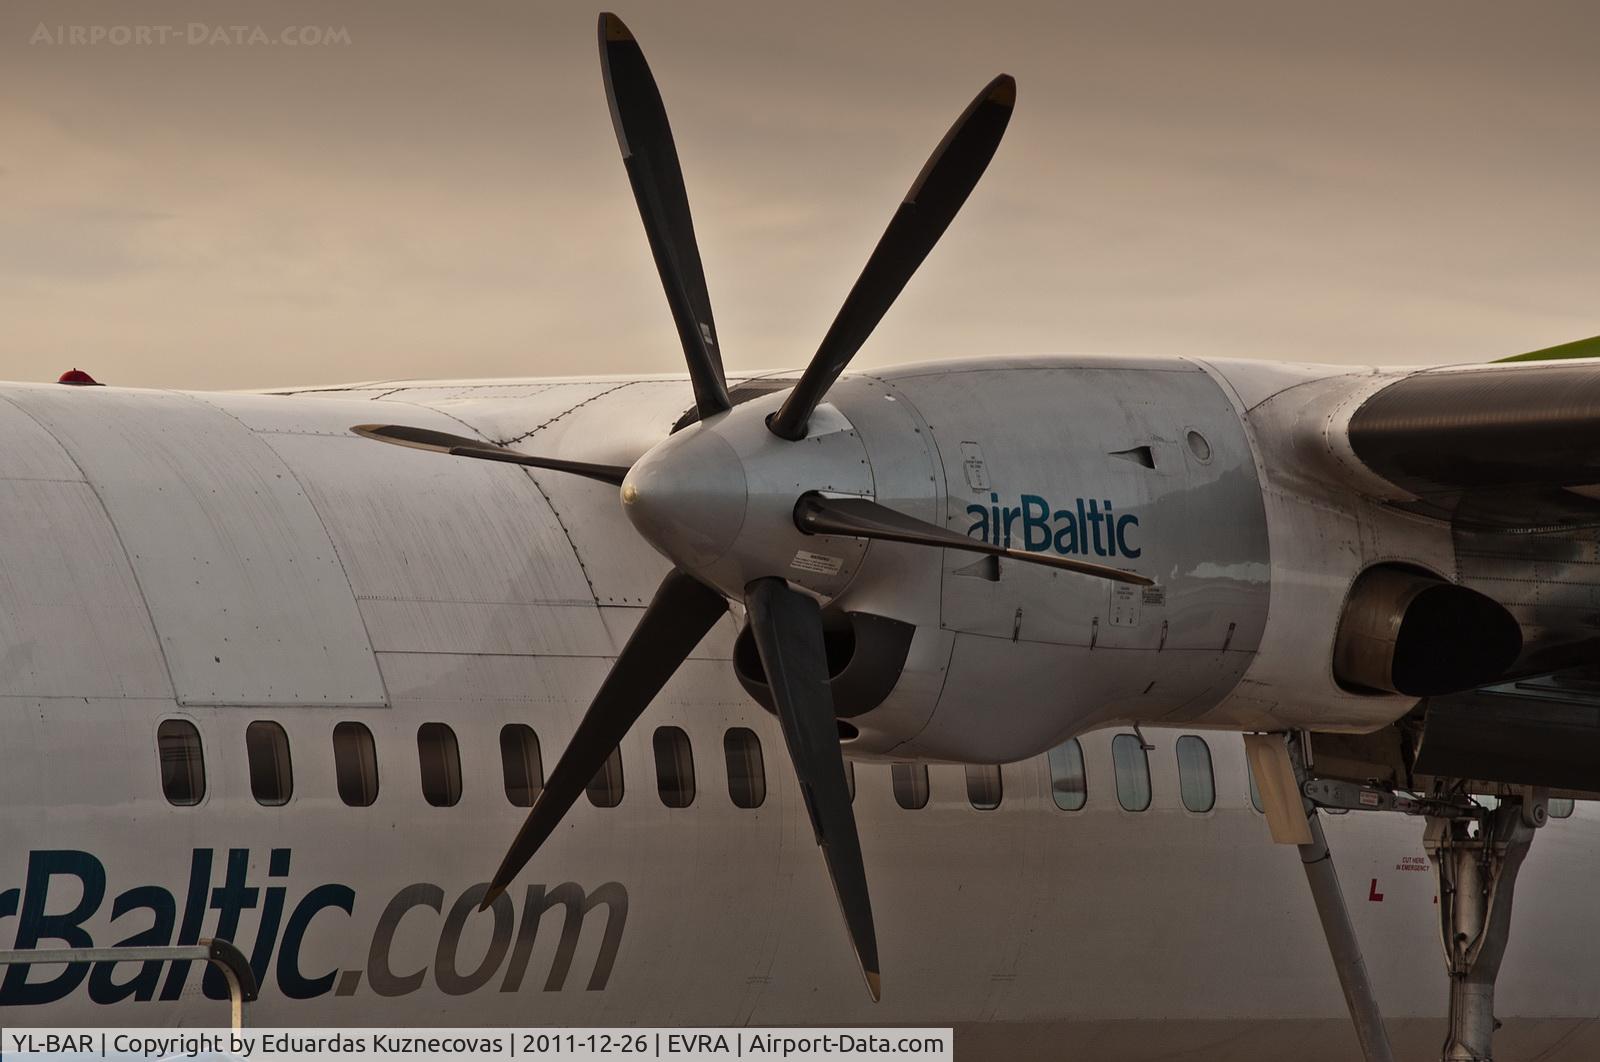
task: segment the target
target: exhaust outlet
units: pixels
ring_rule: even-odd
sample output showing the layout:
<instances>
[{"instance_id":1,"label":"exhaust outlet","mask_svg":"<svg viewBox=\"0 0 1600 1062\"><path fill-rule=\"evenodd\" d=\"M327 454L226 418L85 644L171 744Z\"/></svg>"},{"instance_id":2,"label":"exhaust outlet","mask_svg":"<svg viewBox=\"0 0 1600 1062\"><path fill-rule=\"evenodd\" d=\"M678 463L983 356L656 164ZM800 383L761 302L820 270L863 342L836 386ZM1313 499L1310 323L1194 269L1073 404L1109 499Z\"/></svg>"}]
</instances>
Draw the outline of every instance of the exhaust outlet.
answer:
<instances>
[{"instance_id":1,"label":"exhaust outlet","mask_svg":"<svg viewBox=\"0 0 1600 1062\"><path fill-rule=\"evenodd\" d=\"M1333 675L1342 687L1357 692L1386 692L1418 697L1442 695L1480 687L1503 675L1517 659L1523 643L1520 625L1505 607L1482 593L1448 582L1429 573L1398 566L1376 566L1361 574L1353 585L1342 614L1334 646Z\"/></svg>"}]
</instances>

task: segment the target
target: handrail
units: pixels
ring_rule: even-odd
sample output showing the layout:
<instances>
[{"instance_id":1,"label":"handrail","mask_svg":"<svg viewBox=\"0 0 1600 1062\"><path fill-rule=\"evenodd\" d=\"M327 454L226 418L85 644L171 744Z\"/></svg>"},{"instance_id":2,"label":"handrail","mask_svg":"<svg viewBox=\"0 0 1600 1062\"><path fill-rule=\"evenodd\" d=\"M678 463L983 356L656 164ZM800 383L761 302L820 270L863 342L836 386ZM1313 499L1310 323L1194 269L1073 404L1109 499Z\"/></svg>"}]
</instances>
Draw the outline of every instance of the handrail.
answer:
<instances>
[{"instance_id":1,"label":"handrail","mask_svg":"<svg viewBox=\"0 0 1600 1062\"><path fill-rule=\"evenodd\" d=\"M243 953L230 941L220 938L202 938L193 946L106 947L88 948L0 950L0 965L69 964L96 962L156 961L205 961L217 967L227 983L230 997L231 1027L235 1031L242 1029L244 1004L259 999L259 987L252 969Z\"/></svg>"}]
</instances>

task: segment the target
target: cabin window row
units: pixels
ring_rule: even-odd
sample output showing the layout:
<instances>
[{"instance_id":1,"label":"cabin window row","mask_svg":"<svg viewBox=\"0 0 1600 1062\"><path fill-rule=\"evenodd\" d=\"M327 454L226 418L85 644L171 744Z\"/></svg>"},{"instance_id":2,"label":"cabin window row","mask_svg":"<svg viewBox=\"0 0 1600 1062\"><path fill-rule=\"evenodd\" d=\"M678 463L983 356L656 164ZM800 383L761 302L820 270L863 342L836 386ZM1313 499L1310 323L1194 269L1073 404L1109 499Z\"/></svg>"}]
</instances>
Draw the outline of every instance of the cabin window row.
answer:
<instances>
[{"instance_id":1,"label":"cabin window row","mask_svg":"<svg viewBox=\"0 0 1600 1062\"><path fill-rule=\"evenodd\" d=\"M204 751L198 727L187 719L167 719L158 725L157 744L162 790L169 803L178 806L195 806L204 799L207 784ZM294 791L293 771L288 735L279 723L256 720L246 727L245 745L249 780L254 799L265 807L286 805ZM341 800L351 807L365 807L374 804L380 791L376 749L371 730L360 722L346 721L334 726L332 742L336 787ZM422 796L431 806L450 807L460 802L463 786L459 744L452 728L441 722L422 723L416 735ZM531 808L546 783L540 741L531 726L513 723L502 727L499 737L504 791L511 805ZM753 809L763 806L767 793L766 771L760 738L749 728L735 727L724 732L723 747L730 801L738 808ZM669 808L690 807L697 795L694 758L687 734L677 726L658 727L652 740L659 798ZM621 752L615 749L584 790L592 805L604 808L620 806L625 791ZM854 794L854 767L847 762L850 790Z\"/></svg>"},{"instance_id":2,"label":"cabin window row","mask_svg":"<svg viewBox=\"0 0 1600 1062\"><path fill-rule=\"evenodd\" d=\"M170 804L189 807L202 802L207 786L200 732L189 720L169 719L158 725L158 749L163 791ZM254 721L247 726L245 743L252 796L263 806L282 806L293 796L293 770L287 733L276 721ZM337 791L345 805L370 807L378 796L378 767L373 735L364 724L348 721L335 725L332 740ZM459 802L463 788L459 744L448 724L432 722L420 726L417 736L420 779L425 801L446 808ZM499 737L504 791L512 806L531 808L545 783L541 745L532 727L514 723L502 727ZM659 799L667 808L688 808L698 796L694 756L687 732L673 725L656 729L652 743ZM746 727L733 727L723 734L723 751L730 801L740 809L762 807L768 791L763 753L758 736ZM1110 751L1118 805L1128 812L1146 812L1153 802L1148 747L1136 733L1115 734ZM1175 743L1180 799L1187 811L1204 814L1215 807L1215 776L1208 744L1198 735L1181 735ZM1087 773L1081 744L1074 738L1047 753L1052 800L1063 811L1081 811L1087 804ZM928 769L924 764L896 763L890 767L895 802L909 811L925 808L931 796ZM1002 769L994 764L965 766L966 795L973 808L985 811L999 809L1003 799ZM592 805L607 809L621 804L625 790L621 751L614 750L584 790ZM1551 798L1548 809L1553 817L1571 817L1574 805L1571 799ZM1254 810L1262 811L1261 795L1251 774L1248 793ZM850 797L856 793L854 763L844 762Z\"/></svg>"},{"instance_id":3,"label":"cabin window row","mask_svg":"<svg viewBox=\"0 0 1600 1062\"><path fill-rule=\"evenodd\" d=\"M1153 799L1148 754L1150 748L1135 734L1117 734L1112 741L1113 774L1119 806L1130 812L1142 812L1149 808ZM1181 798L1187 810L1203 814L1215 806L1215 780L1209 748L1201 737L1185 734L1175 742ZM1080 811L1087 803L1087 775L1082 747L1076 738L1049 750L1047 757L1053 802L1063 811ZM926 806L930 793L927 766L902 762L891 767L891 778L895 799L902 808L915 811ZM1003 800L1002 770L996 765L969 765L964 768L968 801L976 810L995 810Z\"/></svg>"}]
</instances>

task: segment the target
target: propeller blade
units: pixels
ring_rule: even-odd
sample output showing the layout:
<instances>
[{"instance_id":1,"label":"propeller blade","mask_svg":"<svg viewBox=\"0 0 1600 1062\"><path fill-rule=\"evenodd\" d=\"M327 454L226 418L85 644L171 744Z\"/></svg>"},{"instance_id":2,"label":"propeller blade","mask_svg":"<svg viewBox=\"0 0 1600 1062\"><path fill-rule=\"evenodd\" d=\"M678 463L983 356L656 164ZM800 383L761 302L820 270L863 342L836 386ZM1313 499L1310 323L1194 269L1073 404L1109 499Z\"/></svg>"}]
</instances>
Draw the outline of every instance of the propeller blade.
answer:
<instances>
[{"instance_id":1,"label":"propeller blade","mask_svg":"<svg viewBox=\"0 0 1600 1062\"><path fill-rule=\"evenodd\" d=\"M356 434L369 439L431 452L509 463L574 474L620 487L628 467L559 460L528 455L488 442L431 430L401 425L356 425L349 430Z\"/></svg>"},{"instance_id":2,"label":"propeller blade","mask_svg":"<svg viewBox=\"0 0 1600 1062\"><path fill-rule=\"evenodd\" d=\"M810 534L832 534L968 551L1066 570L1098 578L1142 586L1154 585L1154 580L1125 570L1059 556L989 544L918 519L863 498L829 498L811 491L796 502L795 523L801 531Z\"/></svg>"},{"instance_id":3,"label":"propeller blade","mask_svg":"<svg viewBox=\"0 0 1600 1062\"><path fill-rule=\"evenodd\" d=\"M599 40L602 74L619 146L655 261L682 344L701 420L731 408L703 269L696 240L683 177L664 105L640 46L620 18L607 12L599 17Z\"/></svg>"},{"instance_id":4,"label":"propeller blade","mask_svg":"<svg viewBox=\"0 0 1600 1062\"><path fill-rule=\"evenodd\" d=\"M745 591L749 620L815 834L822 851L870 996L876 1003L881 997L881 980L869 892L841 751L828 677L820 608L812 597L791 589L782 578L771 577L755 580Z\"/></svg>"},{"instance_id":5,"label":"propeller blade","mask_svg":"<svg viewBox=\"0 0 1600 1062\"><path fill-rule=\"evenodd\" d=\"M501 863L480 906L480 911L491 905L547 839L644 710L704 636L726 612L727 604L721 595L676 568L666 576L600 688Z\"/></svg>"},{"instance_id":6,"label":"propeller blade","mask_svg":"<svg viewBox=\"0 0 1600 1062\"><path fill-rule=\"evenodd\" d=\"M802 377L768 425L772 433L794 441L804 437L809 416L852 359L957 214L994 155L1015 107L1015 80L1004 73L989 83L963 112L934 151L894 215Z\"/></svg>"}]
</instances>

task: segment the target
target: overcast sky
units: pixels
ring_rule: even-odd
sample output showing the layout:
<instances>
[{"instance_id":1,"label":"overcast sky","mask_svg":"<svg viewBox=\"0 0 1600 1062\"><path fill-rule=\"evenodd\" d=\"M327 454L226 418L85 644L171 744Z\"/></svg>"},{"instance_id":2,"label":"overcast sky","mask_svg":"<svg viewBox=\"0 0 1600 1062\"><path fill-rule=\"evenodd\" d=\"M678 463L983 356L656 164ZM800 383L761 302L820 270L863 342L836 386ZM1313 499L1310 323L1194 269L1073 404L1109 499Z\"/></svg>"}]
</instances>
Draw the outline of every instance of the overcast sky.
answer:
<instances>
[{"instance_id":1,"label":"overcast sky","mask_svg":"<svg viewBox=\"0 0 1600 1062\"><path fill-rule=\"evenodd\" d=\"M1378 363L1482 360L1600 333L1600 6L1592 3L994 2L772 4L647 0L619 8L649 55L676 128L726 360L735 369L804 364L921 162L972 95L1000 70L1018 78L1018 110L994 163L957 221L862 352L858 366L975 353L1108 351ZM504 3L8 2L0 10L0 379L45 380L76 364L113 383L165 387L255 387L382 378L679 371L682 360L617 152L598 72L594 5L523 0ZM324 46L220 42L232 26L334 30ZM144 27L151 43L72 43L76 27Z\"/></svg>"}]
</instances>

